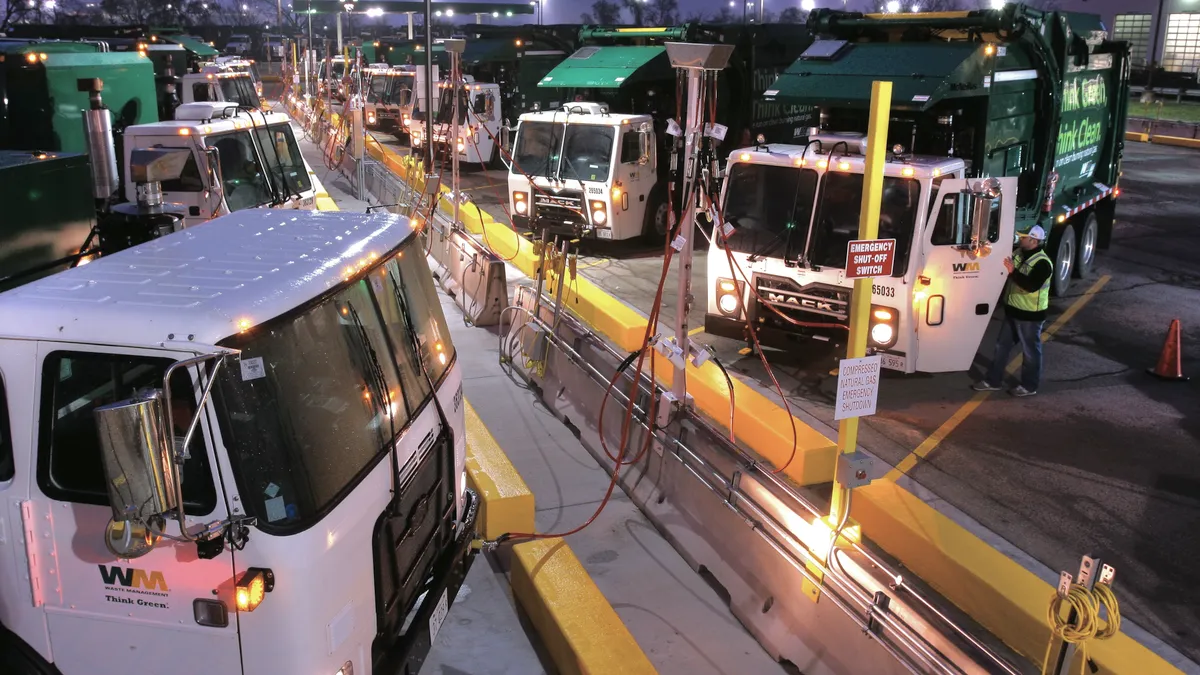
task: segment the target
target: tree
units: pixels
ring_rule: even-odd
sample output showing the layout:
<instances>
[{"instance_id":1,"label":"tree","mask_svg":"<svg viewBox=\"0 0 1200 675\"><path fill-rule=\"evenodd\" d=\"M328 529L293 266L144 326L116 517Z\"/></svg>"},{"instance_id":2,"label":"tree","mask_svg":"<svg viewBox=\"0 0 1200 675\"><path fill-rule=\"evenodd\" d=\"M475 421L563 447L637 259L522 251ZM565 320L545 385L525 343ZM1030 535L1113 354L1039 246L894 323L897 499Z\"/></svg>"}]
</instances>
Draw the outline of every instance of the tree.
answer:
<instances>
[{"instance_id":1,"label":"tree","mask_svg":"<svg viewBox=\"0 0 1200 675\"><path fill-rule=\"evenodd\" d=\"M740 19L736 18L730 8L726 6L722 6L719 10L710 15L710 21L715 24L722 25L732 24L740 21Z\"/></svg>"},{"instance_id":2,"label":"tree","mask_svg":"<svg viewBox=\"0 0 1200 675\"><path fill-rule=\"evenodd\" d=\"M27 0L4 0L3 14L0 17L0 32L6 31L13 23L17 23L23 20L30 15L33 10L28 5Z\"/></svg>"},{"instance_id":3,"label":"tree","mask_svg":"<svg viewBox=\"0 0 1200 675\"><path fill-rule=\"evenodd\" d=\"M678 0L649 0L646 6L645 17L646 21L652 25L665 26L671 26L678 23L679 8L678 4Z\"/></svg>"},{"instance_id":4,"label":"tree","mask_svg":"<svg viewBox=\"0 0 1200 675\"><path fill-rule=\"evenodd\" d=\"M611 0L596 0L592 4L590 13L583 13L581 16L581 22L585 24L614 25L620 23L621 19L621 6Z\"/></svg>"},{"instance_id":5,"label":"tree","mask_svg":"<svg viewBox=\"0 0 1200 675\"><path fill-rule=\"evenodd\" d=\"M797 24L806 22L809 14L797 7L788 7L780 12L777 19L779 23L793 23Z\"/></svg>"},{"instance_id":6,"label":"tree","mask_svg":"<svg viewBox=\"0 0 1200 675\"><path fill-rule=\"evenodd\" d=\"M638 26L645 26L646 6L641 0L622 0L622 4L625 10L627 10L631 16L633 25Z\"/></svg>"},{"instance_id":7,"label":"tree","mask_svg":"<svg viewBox=\"0 0 1200 675\"><path fill-rule=\"evenodd\" d=\"M959 0L898 0L899 12L905 13L915 11L926 12L958 11L964 9L963 3ZM877 12L887 11L890 0L876 0L874 7ZM991 0L982 0L983 4L988 4Z\"/></svg>"},{"instance_id":8,"label":"tree","mask_svg":"<svg viewBox=\"0 0 1200 675\"><path fill-rule=\"evenodd\" d=\"M212 13L208 3L203 0L172 0L165 2L161 0L101 0L98 7L108 20L121 24L146 24L160 26L188 26L204 24L210 21Z\"/></svg>"}]
</instances>

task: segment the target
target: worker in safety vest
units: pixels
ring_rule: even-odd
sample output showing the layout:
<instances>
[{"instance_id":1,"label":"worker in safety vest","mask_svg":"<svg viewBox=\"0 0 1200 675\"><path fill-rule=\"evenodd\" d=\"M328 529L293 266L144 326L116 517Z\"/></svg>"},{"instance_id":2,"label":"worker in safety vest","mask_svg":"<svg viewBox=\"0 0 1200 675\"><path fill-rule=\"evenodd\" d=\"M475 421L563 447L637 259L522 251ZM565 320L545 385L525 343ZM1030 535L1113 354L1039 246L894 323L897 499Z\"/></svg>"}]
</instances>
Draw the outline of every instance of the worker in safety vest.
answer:
<instances>
[{"instance_id":1,"label":"worker in safety vest","mask_svg":"<svg viewBox=\"0 0 1200 675\"><path fill-rule=\"evenodd\" d=\"M1022 346L1023 358L1020 384L1009 391L1013 396L1022 397L1035 395L1039 388L1043 365L1041 333L1048 310L1050 284L1053 271L1053 263L1043 249L1046 233L1041 225L1035 225L1029 232L1020 235L1019 248L1013 257L1003 260L1010 276L1002 294L1005 317L998 336L992 363L984 379L974 384L975 391L993 391L1000 390L1010 351L1018 343Z\"/></svg>"}]
</instances>

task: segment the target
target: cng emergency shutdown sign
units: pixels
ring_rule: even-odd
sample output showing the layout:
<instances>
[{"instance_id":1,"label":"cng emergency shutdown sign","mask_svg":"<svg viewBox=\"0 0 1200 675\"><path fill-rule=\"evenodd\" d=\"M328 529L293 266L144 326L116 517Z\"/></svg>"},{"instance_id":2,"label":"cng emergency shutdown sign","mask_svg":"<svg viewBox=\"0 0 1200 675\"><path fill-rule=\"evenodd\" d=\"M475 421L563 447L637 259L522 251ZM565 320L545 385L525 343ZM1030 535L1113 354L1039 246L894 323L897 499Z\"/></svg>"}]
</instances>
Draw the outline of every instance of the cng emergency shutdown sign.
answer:
<instances>
[{"instance_id":1,"label":"cng emergency shutdown sign","mask_svg":"<svg viewBox=\"0 0 1200 675\"><path fill-rule=\"evenodd\" d=\"M861 358L845 359L840 362L839 367L834 419L838 420L871 415L875 415L881 369L881 355L876 355Z\"/></svg>"},{"instance_id":2,"label":"cng emergency shutdown sign","mask_svg":"<svg viewBox=\"0 0 1200 675\"><path fill-rule=\"evenodd\" d=\"M894 264L896 245L896 239L876 239L874 240L853 240L848 243L845 277L849 279L892 275Z\"/></svg>"}]
</instances>

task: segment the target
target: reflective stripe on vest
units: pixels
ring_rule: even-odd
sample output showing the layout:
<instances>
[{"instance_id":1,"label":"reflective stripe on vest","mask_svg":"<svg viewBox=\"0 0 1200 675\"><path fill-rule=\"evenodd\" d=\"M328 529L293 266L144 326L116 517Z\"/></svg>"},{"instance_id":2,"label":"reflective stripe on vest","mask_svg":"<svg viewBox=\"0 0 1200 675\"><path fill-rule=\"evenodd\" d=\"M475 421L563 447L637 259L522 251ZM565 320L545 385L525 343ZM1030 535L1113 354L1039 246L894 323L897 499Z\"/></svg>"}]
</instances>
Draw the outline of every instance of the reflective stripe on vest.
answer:
<instances>
[{"instance_id":1,"label":"reflective stripe on vest","mask_svg":"<svg viewBox=\"0 0 1200 675\"><path fill-rule=\"evenodd\" d=\"M1017 260L1015 270L1027 276L1031 271L1035 263L1044 260L1052 265L1052 273L1043 283L1039 289L1031 292L1024 289L1010 280L1007 285L1005 297L1005 304L1016 309L1029 312L1043 311L1048 309L1050 284L1053 276L1053 263L1049 257L1042 249L1030 256Z\"/></svg>"}]
</instances>

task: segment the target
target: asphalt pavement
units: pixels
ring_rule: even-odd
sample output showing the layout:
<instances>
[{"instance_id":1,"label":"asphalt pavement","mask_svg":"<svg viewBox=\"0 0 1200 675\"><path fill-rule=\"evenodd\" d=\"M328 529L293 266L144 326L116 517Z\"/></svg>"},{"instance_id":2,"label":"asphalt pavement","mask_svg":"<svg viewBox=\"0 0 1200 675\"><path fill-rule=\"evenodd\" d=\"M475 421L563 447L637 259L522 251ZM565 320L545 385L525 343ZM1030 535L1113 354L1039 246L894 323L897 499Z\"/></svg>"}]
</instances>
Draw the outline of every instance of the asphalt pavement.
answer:
<instances>
[{"instance_id":1,"label":"asphalt pavement","mask_svg":"<svg viewBox=\"0 0 1200 675\"><path fill-rule=\"evenodd\" d=\"M1200 588L1190 580L1200 547L1200 382L1163 382L1145 373L1157 360L1170 320L1183 322L1183 371L1200 377L1200 179L1200 151L1130 142L1127 147L1113 247L1100 255L1094 275L1075 283L1070 295L1053 301L1048 327L1074 303L1078 307L1045 346L1045 377L1039 396L1016 400L1001 392L984 399L932 449L927 439L973 399L971 374L887 375L882 385L877 415L865 419L859 445L912 477L935 494L1053 570L1076 570L1083 553L1113 564L1124 615L1195 661L1200 661ZM661 250L643 242L589 242L581 253L579 268L585 277L643 312L648 312L661 266ZM768 360L790 405L832 425L837 353L815 343L811 348L789 352L768 351ZM507 174L463 165L460 181L473 200L502 223ZM701 334L693 338L710 344L740 378L772 395L773 388L757 356L745 352L741 343ZM688 317L691 328L702 327L706 303L705 262L707 243L699 242L693 269L696 303ZM977 370L988 364L998 323L995 319L977 358ZM677 271L672 269L663 297L674 298ZM674 306L663 306L662 321L673 321ZM389 134L375 134L382 143L399 147Z\"/></svg>"}]
</instances>

